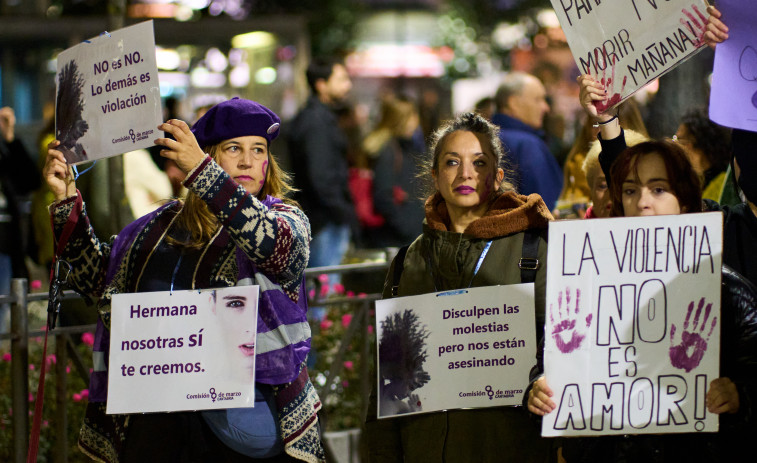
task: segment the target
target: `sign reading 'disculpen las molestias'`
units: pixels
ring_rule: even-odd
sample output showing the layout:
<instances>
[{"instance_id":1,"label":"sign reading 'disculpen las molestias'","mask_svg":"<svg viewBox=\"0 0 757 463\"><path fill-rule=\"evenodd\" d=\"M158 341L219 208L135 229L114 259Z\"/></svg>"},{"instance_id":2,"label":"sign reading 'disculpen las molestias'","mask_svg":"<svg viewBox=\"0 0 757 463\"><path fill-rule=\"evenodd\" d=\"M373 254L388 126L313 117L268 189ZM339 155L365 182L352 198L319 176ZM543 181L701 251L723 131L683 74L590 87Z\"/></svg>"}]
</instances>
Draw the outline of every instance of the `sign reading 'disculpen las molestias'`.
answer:
<instances>
[{"instance_id":1,"label":"sign reading 'disculpen las molestias'","mask_svg":"<svg viewBox=\"0 0 757 463\"><path fill-rule=\"evenodd\" d=\"M148 21L92 38L62 52L57 56L56 96L56 139L61 142L58 148L64 155L69 164L77 164L152 146L158 135L157 127L161 122L162 115L154 39L153 22Z\"/></svg>"},{"instance_id":2,"label":"sign reading 'disculpen las molestias'","mask_svg":"<svg viewBox=\"0 0 757 463\"><path fill-rule=\"evenodd\" d=\"M482 287L381 300L376 302L376 317L378 352L378 418L386 418L403 414L422 413L448 409L519 405L528 384L530 368L535 364L536 342L534 306L534 284Z\"/></svg>"},{"instance_id":3,"label":"sign reading 'disculpen las molestias'","mask_svg":"<svg viewBox=\"0 0 757 463\"><path fill-rule=\"evenodd\" d=\"M719 376L720 333L721 329L720 298L722 246L722 213L714 212L661 216L550 222L549 233L547 296L544 361L546 382L552 390L557 408L543 418L542 434L546 436L704 432L718 430L718 416L707 411L705 400L710 383Z\"/></svg>"},{"instance_id":4,"label":"sign reading 'disculpen las molestias'","mask_svg":"<svg viewBox=\"0 0 757 463\"><path fill-rule=\"evenodd\" d=\"M130 413L254 407L255 349L259 286L237 286L227 288L183 291L118 294L113 296L112 303L108 381L107 413Z\"/></svg>"},{"instance_id":5,"label":"sign reading 'disculpen las molestias'","mask_svg":"<svg viewBox=\"0 0 757 463\"><path fill-rule=\"evenodd\" d=\"M706 6L703 0L550 0L564 32L580 73L592 75L606 86L609 98L597 106L601 112L620 103L645 85L669 71L704 47L703 37L707 23Z\"/></svg>"}]
</instances>

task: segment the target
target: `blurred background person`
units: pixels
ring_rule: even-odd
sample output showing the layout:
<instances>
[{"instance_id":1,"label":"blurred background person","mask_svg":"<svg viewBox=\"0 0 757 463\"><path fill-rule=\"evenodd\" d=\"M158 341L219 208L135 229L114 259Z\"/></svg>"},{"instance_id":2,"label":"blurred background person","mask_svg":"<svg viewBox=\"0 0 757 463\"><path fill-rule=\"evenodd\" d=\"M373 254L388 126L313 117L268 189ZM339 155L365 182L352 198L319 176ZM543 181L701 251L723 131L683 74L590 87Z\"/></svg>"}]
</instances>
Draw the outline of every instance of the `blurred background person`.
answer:
<instances>
[{"instance_id":1,"label":"blurred background person","mask_svg":"<svg viewBox=\"0 0 757 463\"><path fill-rule=\"evenodd\" d=\"M705 110L701 109L693 109L684 114L684 115L673 139L681 145L694 168L703 178L703 198L718 201L726 179L726 171L729 164L731 155L730 132L727 128L721 126L710 120Z\"/></svg>"},{"instance_id":2,"label":"blurred background person","mask_svg":"<svg viewBox=\"0 0 757 463\"><path fill-rule=\"evenodd\" d=\"M599 129L589 118L585 118L584 122L567 157L563 170L563 188L558 201L557 209L560 218L579 217L584 216L588 202L596 203L593 194L594 188L602 182L596 183L597 179L603 176L601 169L594 171L594 160L588 162L587 155L593 142L596 142ZM637 104L634 99L630 98L617 107L622 127L633 131L648 139L648 134ZM585 163L589 162L592 173L597 172L594 178L595 186L587 177ZM594 214L603 213L595 207ZM596 156L600 152L598 147L597 146ZM602 218L607 215L597 215Z\"/></svg>"},{"instance_id":3,"label":"blurred background person","mask_svg":"<svg viewBox=\"0 0 757 463\"><path fill-rule=\"evenodd\" d=\"M612 205L608 188L608 183L599 161L599 155L601 151L600 141L596 140L591 144L583 164L582 170L589 187L589 198L591 205L587 208L583 218L602 218L609 217ZM633 146L639 143L650 140L648 136L630 129L624 131L626 139L627 146Z\"/></svg>"},{"instance_id":4,"label":"blurred background person","mask_svg":"<svg viewBox=\"0 0 757 463\"><path fill-rule=\"evenodd\" d=\"M375 211L384 218L384 223L378 227L364 229L365 244L370 247L399 247L410 243L421 233L424 211L421 188L417 176L419 167L418 160L424 150L422 134L419 129L419 114L413 102L407 98L390 96L382 102L380 119L374 130L367 135L363 142L363 150L372 161L374 166L373 197Z\"/></svg>"},{"instance_id":5,"label":"blurred background person","mask_svg":"<svg viewBox=\"0 0 757 463\"><path fill-rule=\"evenodd\" d=\"M490 121L496 112L496 103L493 97L484 97L476 102L474 108L474 112L480 115L486 119Z\"/></svg>"},{"instance_id":6,"label":"blurred background person","mask_svg":"<svg viewBox=\"0 0 757 463\"><path fill-rule=\"evenodd\" d=\"M545 142L545 134L542 129L544 116L550 109L546 99L546 91L543 84L535 76L522 72L511 72L506 75L496 93L495 97L497 112L491 120L500 127L500 138L507 154L507 165L513 170L516 190L523 195L538 193L550 209L555 207L563 182L559 164Z\"/></svg>"},{"instance_id":7,"label":"blurred background person","mask_svg":"<svg viewBox=\"0 0 757 463\"><path fill-rule=\"evenodd\" d=\"M299 191L296 198L309 218L312 230L312 237L309 267L331 266L340 264L347 251L355 221L355 213L348 186L348 169L347 158L348 142L334 110L345 100L351 90L352 84L346 69L341 62L330 58L318 58L313 60L307 68L306 75L311 94L305 105L290 124L289 147L295 186ZM332 278L332 283L338 282L338 278Z\"/></svg>"},{"instance_id":8,"label":"blurred background person","mask_svg":"<svg viewBox=\"0 0 757 463\"><path fill-rule=\"evenodd\" d=\"M37 167L22 143L16 136L16 120L13 108L3 106L0 110L0 294L7 296L10 292L10 286L12 278L28 278L28 271L25 264L26 248L26 234L22 232L22 222L27 222L21 203L22 199L40 186L41 178ZM0 304L0 333L7 333L10 304Z\"/></svg>"}]
</instances>

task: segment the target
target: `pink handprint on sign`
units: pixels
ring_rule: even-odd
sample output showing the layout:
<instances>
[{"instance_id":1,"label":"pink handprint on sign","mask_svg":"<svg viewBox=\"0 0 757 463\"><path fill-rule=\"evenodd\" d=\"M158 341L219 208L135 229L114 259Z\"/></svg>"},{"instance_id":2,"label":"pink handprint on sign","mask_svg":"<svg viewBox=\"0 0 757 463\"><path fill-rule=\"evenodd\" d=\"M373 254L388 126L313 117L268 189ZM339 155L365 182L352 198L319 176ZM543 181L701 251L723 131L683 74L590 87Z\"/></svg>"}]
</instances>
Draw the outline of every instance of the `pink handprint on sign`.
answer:
<instances>
[{"instance_id":1,"label":"pink handprint on sign","mask_svg":"<svg viewBox=\"0 0 757 463\"><path fill-rule=\"evenodd\" d=\"M580 326L579 321L582 315L581 313L580 300L581 293L580 289L576 289L575 294L575 304L571 307L571 289L567 287L564 293L562 291L558 293L558 307L556 313L552 304L550 304L550 320L552 327L552 336L558 349L563 353L567 354L579 348L586 336L585 329L590 326L592 318L591 312L584 319L585 323L585 327ZM563 300L565 301L564 307Z\"/></svg>"},{"instance_id":2,"label":"pink handprint on sign","mask_svg":"<svg viewBox=\"0 0 757 463\"><path fill-rule=\"evenodd\" d=\"M680 18L680 23L686 27L694 36L693 44L697 47L705 46L704 35L707 29L707 18L694 3L691 7L694 13L690 12L686 8L682 9L682 13L689 19L684 18ZM697 16L694 15L695 12Z\"/></svg>"},{"instance_id":3,"label":"pink handprint on sign","mask_svg":"<svg viewBox=\"0 0 757 463\"><path fill-rule=\"evenodd\" d=\"M689 323L694 307L694 300L689 304L680 339L680 343L676 344L674 339L677 330L676 325L672 325L670 337L671 345L669 351L669 355L672 366L689 372L698 366L706 352L709 339L712 334L717 323L717 317L713 317L709 331L705 336L705 331L712 307L712 303L708 303L705 307L705 298L701 298L696 311L691 329L689 332ZM703 308L704 306L704 316L700 323Z\"/></svg>"}]
</instances>

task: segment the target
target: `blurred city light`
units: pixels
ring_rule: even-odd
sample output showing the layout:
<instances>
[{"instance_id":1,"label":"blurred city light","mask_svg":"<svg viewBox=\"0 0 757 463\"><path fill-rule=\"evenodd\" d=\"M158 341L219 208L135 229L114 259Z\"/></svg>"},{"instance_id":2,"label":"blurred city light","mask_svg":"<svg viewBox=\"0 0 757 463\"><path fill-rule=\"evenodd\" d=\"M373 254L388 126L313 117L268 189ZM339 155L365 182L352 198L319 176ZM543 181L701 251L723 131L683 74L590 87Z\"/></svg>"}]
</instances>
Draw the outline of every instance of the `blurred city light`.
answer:
<instances>
[{"instance_id":1,"label":"blurred city light","mask_svg":"<svg viewBox=\"0 0 757 463\"><path fill-rule=\"evenodd\" d=\"M161 47L156 47L156 59L157 67L160 69L173 71L178 69L181 63L181 58L179 54L176 50L172 49L165 49Z\"/></svg>"},{"instance_id":2,"label":"blurred city light","mask_svg":"<svg viewBox=\"0 0 757 463\"><path fill-rule=\"evenodd\" d=\"M255 82L259 84L267 85L271 84L275 82L277 77L277 73L275 69L271 67L264 67L255 72Z\"/></svg>"},{"instance_id":3,"label":"blurred city light","mask_svg":"<svg viewBox=\"0 0 757 463\"><path fill-rule=\"evenodd\" d=\"M221 72L225 71L228 66L228 61L225 55L218 48L212 47L206 52L205 59L206 64L209 69L214 72Z\"/></svg>"},{"instance_id":4,"label":"blurred city light","mask_svg":"<svg viewBox=\"0 0 757 463\"><path fill-rule=\"evenodd\" d=\"M374 77L419 76L438 77L444 75L444 69L442 56L449 57L449 50L438 51L428 46L416 45L400 45L384 44L382 45L370 45L349 55L346 59L346 66L351 75L357 76Z\"/></svg>"},{"instance_id":5,"label":"blurred city light","mask_svg":"<svg viewBox=\"0 0 757 463\"><path fill-rule=\"evenodd\" d=\"M492 35L493 42L500 48L504 50L509 50L515 47L520 40L525 36L527 31L525 26L521 24L516 24L500 23L495 29Z\"/></svg>"},{"instance_id":6,"label":"blurred city light","mask_svg":"<svg viewBox=\"0 0 757 463\"><path fill-rule=\"evenodd\" d=\"M191 84L196 87L201 88L218 88L223 87L226 83L226 76L221 73L210 72L208 69L203 66L199 66L191 72Z\"/></svg>"},{"instance_id":7,"label":"blurred city light","mask_svg":"<svg viewBox=\"0 0 757 463\"><path fill-rule=\"evenodd\" d=\"M245 62L244 62L237 65L232 68L229 74L229 82L231 86L239 88L240 87L245 87L249 84L250 80L250 72L249 65Z\"/></svg>"},{"instance_id":8,"label":"blurred city light","mask_svg":"<svg viewBox=\"0 0 757 463\"><path fill-rule=\"evenodd\" d=\"M536 17L537 23L541 26L547 28L560 28L559 20L556 13L553 9L544 9L539 12Z\"/></svg>"},{"instance_id":9,"label":"blurred city light","mask_svg":"<svg viewBox=\"0 0 757 463\"><path fill-rule=\"evenodd\" d=\"M238 35L232 38L231 43L234 48L264 48L269 46L273 46L276 42L275 36L270 33L262 31L257 31Z\"/></svg>"}]
</instances>

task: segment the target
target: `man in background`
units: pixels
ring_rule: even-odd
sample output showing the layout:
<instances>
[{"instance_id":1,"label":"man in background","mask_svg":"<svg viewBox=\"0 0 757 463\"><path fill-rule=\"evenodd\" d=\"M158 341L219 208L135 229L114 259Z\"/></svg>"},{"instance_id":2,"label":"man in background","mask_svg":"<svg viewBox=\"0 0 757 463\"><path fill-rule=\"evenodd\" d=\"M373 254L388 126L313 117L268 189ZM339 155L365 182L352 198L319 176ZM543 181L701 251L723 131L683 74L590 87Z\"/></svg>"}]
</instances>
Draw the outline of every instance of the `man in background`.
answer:
<instances>
[{"instance_id":1,"label":"man in background","mask_svg":"<svg viewBox=\"0 0 757 463\"><path fill-rule=\"evenodd\" d=\"M543 85L535 76L521 72L509 72L496 92L495 98L497 112L491 120L501 128L500 137L506 150L510 167L515 175L515 186L520 194L538 193L550 209L554 208L561 191L563 182L562 170L546 144L544 131L542 130L543 118L550 108L546 100L546 91Z\"/></svg>"},{"instance_id":2,"label":"man in background","mask_svg":"<svg viewBox=\"0 0 757 463\"><path fill-rule=\"evenodd\" d=\"M344 102L352 86L347 70L339 61L328 59L315 59L309 64L306 75L312 93L306 104L290 124L289 147L295 186L300 190L296 197L310 221L312 237L309 267L339 265L348 247L355 214L348 186L347 138L340 127L334 109Z\"/></svg>"}]
</instances>

